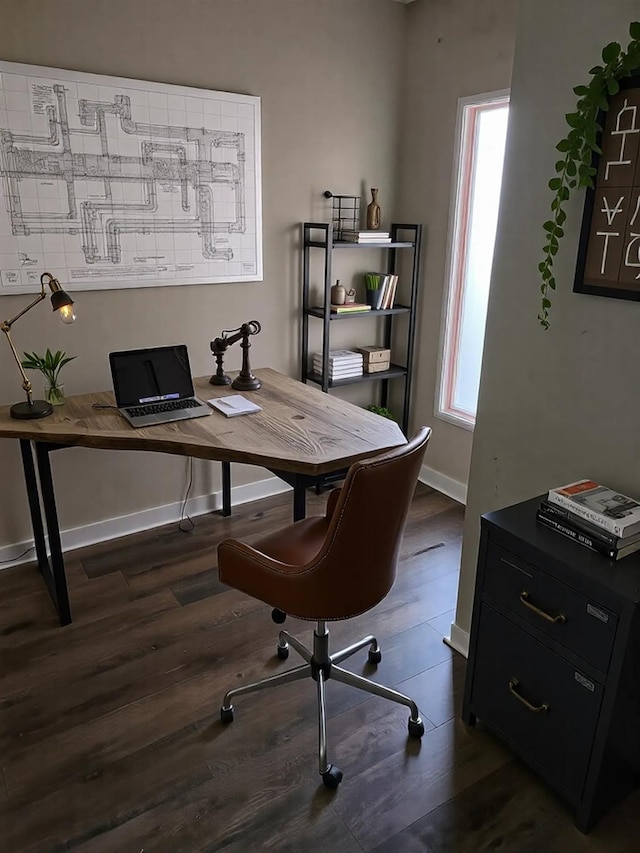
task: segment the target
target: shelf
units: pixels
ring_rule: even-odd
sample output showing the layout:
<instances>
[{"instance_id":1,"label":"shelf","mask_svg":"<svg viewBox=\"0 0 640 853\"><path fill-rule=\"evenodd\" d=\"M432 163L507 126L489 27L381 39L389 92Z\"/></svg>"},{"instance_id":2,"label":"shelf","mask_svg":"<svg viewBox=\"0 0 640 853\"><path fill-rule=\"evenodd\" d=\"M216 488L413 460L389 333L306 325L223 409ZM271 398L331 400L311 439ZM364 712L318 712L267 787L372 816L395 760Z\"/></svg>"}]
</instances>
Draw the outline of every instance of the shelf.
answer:
<instances>
[{"instance_id":1,"label":"shelf","mask_svg":"<svg viewBox=\"0 0 640 853\"><path fill-rule=\"evenodd\" d=\"M398 305L390 309L378 309L367 311L356 312L334 313L330 312L329 316L330 320L351 319L355 317L375 317L385 315L389 315L409 313L410 307ZM321 307L314 307L308 309L306 313L310 316L316 317L320 319L324 319L324 309Z\"/></svg>"},{"instance_id":2,"label":"shelf","mask_svg":"<svg viewBox=\"0 0 640 853\"><path fill-rule=\"evenodd\" d=\"M403 241L393 242L374 242L358 243L343 241L334 241L329 248L338 249L383 248L413 248L415 244L412 242ZM328 247L326 241L309 240L305 242L305 247L311 247L325 249Z\"/></svg>"},{"instance_id":3,"label":"shelf","mask_svg":"<svg viewBox=\"0 0 640 853\"><path fill-rule=\"evenodd\" d=\"M329 380L329 387L333 388L350 385L356 383L379 380L384 380L394 378L403 377L407 375L407 368L398 365L392 364L389 370L372 373L365 373L359 376L336 380ZM308 380L317 384L322 385L323 381L322 375L314 372L310 372L307 377Z\"/></svg>"},{"instance_id":4,"label":"shelf","mask_svg":"<svg viewBox=\"0 0 640 853\"><path fill-rule=\"evenodd\" d=\"M387 231L375 233L373 242L359 243L337 239L340 232L334 229L332 222L303 222L301 235L302 257L302 315L300 372L303 382L317 384L324 393L346 386L366 382L371 383L370 392L380 406L386 407L393 395L394 407L402 405L398 421L405 435L409 426L417 314L416 309L420 276L420 259L422 240L422 225L399 222L390 223L389 232L392 242L382 242ZM330 290L335 280L335 264L344 266L344 253L337 262L336 250L374 249L384 259L385 274L402 274L402 304L395 302L391 308L339 313L330 311ZM392 363L388 370L332 380L322 376L322 362L318 373L313 368L309 339L321 337L319 349L323 356L330 350L332 333L336 331L333 320L353 320L357 318L385 318L369 323L370 341L388 350L404 365ZM403 386L395 388L392 396L392 380L403 379ZM366 269L369 263L363 255L357 265ZM323 321L312 330L312 317ZM393 352L397 343L403 352ZM400 250L410 250L408 256ZM311 287L312 275L315 285ZM382 261L377 268L382 269Z\"/></svg>"}]
</instances>

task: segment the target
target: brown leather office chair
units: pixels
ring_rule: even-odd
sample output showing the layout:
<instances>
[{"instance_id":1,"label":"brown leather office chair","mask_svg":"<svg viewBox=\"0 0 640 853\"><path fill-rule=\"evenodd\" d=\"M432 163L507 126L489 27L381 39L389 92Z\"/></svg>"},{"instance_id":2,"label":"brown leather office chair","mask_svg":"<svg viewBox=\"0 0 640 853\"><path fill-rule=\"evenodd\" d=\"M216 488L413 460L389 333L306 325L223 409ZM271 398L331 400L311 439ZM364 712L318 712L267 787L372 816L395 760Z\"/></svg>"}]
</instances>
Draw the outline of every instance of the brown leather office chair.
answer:
<instances>
[{"instance_id":1,"label":"brown leather office chair","mask_svg":"<svg viewBox=\"0 0 640 853\"><path fill-rule=\"evenodd\" d=\"M276 619L279 612L315 622L312 651L285 630L280 631L277 653L281 659L287 659L290 645L298 652L305 662L294 669L226 692L221 709L222 722L231 722L234 712L232 700L236 696L310 676L317 682L319 721L319 771L326 786L335 789L343 777L339 768L327 762L326 737L325 682L331 678L410 707L409 736L420 738L425 732L416 703L405 695L341 668L337 665L367 645L369 663L378 664L382 657L376 637L368 636L340 651L330 655L327 622L356 616L372 608L387 595L394 581L400 544L408 512L431 430L423 427L410 442L385 454L352 464L342 488L330 493L325 516L304 519L268 536L251 546L236 540L224 540L218 547L219 576L223 582L271 605Z\"/></svg>"}]
</instances>

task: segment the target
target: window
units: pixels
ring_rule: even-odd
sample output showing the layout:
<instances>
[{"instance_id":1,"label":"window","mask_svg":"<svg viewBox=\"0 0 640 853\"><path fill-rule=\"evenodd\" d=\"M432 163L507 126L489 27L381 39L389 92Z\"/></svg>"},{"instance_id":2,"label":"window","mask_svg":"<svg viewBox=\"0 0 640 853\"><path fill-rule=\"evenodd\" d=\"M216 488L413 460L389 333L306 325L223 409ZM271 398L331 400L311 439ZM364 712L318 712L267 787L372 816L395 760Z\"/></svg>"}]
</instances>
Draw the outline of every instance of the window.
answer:
<instances>
[{"instance_id":1,"label":"window","mask_svg":"<svg viewBox=\"0 0 640 853\"><path fill-rule=\"evenodd\" d=\"M497 223L507 125L509 100L507 91L461 99L458 103L456 177L450 219L447 295L443 327L443 342L437 415L472 430L475 422L489 288Z\"/></svg>"}]
</instances>

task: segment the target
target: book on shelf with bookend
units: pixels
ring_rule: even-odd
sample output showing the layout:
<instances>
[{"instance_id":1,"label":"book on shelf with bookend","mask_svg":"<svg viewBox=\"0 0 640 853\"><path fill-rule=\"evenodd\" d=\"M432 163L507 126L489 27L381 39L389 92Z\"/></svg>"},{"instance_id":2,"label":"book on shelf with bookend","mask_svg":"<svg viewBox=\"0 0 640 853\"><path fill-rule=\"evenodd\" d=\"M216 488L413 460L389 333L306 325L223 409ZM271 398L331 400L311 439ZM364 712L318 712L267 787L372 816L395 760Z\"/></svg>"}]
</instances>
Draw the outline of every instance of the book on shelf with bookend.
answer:
<instances>
[{"instance_id":1,"label":"book on shelf with bookend","mask_svg":"<svg viewBox=\"0 0 640 853\"><path fill-rule=\"evenodd\" d=\"M373 310L389 309L393 308L398 282L398 275L391 273L381 273L371 272L365 274L365 282L367 301Z\"/></svg>"},{"instance_id":2,"label":"book on shelf with bookend","mask_svg":"<svg viewBox=\"0 0 640 853\"><path fill-rule=\"evenodd\" d=\"M591 480L581 480L551 490L537 509L536 518L539 523L584 546L600 553L612 560L618 560L640 550L640 502Z\"/></svg>"}]
</instances>

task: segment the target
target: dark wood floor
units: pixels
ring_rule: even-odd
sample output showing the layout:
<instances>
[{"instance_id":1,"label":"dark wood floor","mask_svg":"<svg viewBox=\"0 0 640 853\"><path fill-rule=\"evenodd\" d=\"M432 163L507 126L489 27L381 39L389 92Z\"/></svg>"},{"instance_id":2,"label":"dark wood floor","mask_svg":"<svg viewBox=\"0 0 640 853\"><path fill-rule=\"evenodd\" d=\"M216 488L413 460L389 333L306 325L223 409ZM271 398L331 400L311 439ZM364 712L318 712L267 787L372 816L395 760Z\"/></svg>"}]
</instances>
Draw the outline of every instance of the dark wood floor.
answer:
<instances>
[{"instance_id":1,"label":"dark wood floor","mask_svg":"<svg viewBox=\"0 0 640 853\"><path fill-rule=\"evenodd\" d=\"M407 710L331 681L328 686L329 758L344 770L344 781L335 793L324 788L318 776L315 685L311 680L238 699L234 723L224 727L219 721L219 704L227 688L298 663L294 652L286 664L274 657L277 632L268 607L220 584L216 575L216 544L229 534L245 539L289 522L290 500L281 496L236 508L232 518L200 517L192 533L181 533L172 525L67 555L74 625L61 629L33 565L0 571L0 851L7 851L260 851L442 851L637 851L640 847L640 797L634 794L585 838L573 828L571 811L480 725L470 730L459 719L465 661L442 642L454 615L463 513L453 501L419 485L405 535L397 581L388 598L363 617L330 626L334 649L372 631L380 638L384 658L376 671L367 665L364 651L349 661L350 668L411 694L421 706L427 730L422 742L406 739ZM289 618L287 627L308 642L311 626ZM310 512L322 510L326 498L310 495Z\"/></svg>"}]
</instances>

